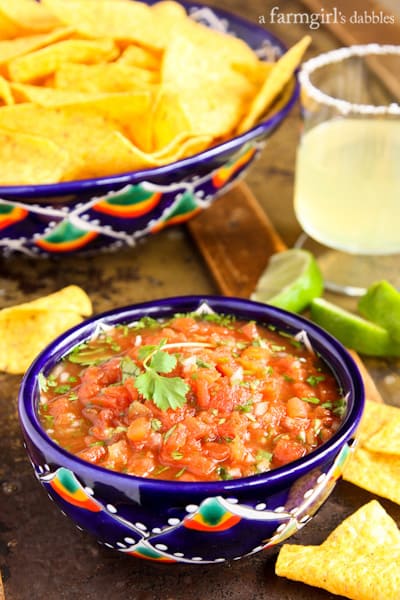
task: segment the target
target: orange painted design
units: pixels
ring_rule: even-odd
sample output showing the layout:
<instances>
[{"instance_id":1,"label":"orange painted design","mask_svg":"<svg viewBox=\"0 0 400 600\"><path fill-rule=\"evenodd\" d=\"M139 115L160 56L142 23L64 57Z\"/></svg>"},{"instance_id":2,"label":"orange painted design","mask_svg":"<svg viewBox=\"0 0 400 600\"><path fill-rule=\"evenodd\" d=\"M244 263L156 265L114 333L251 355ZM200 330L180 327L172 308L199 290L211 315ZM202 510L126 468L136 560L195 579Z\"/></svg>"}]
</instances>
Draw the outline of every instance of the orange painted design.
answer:
<instances>
[{"instance_id":1,"label":"orange painted design","mask_svg":"<svg viewBox=\"0 0 400 600\"><path fill-rule=\"evenodd\" d=\"M205 522L201 515L199 514L190 519L185 519L183 524L186 528L193 529L199 531L210 531L215 532L228 530L238 523L242 518L231 513L226 513L217 525L211 525Z\"/></svg>"},{"instance_id":2,"label":"orange painted design","mask_svg":"<svg viewBox=\"0 0 400 600\"><path fill-rule=\"evenodd\" d=\"M98 232L94 231L88 231L82 236L77 239L73 240L68 240L61 242L51 242L45 239L39 239L35 241L36 245L43 249L47 251L60 253L73 251L83 247L97 237Z\"/></svg>"},{"instance_id":3,"label":"orange painted design","mask_svg":"<svg viewBox=\"0 0 400 600\"><path fill-rule=\"evenodd\" d=\"M0 229L4 229L17 222L25 219L28 214L27 210L20 207L13 207L11 211L7 213L0 214Z\"/></svg>"},{"instance_id":4,"label":"orange painted design","mask_svg":"<svg viewBox=\"0 0 400 600\"><path fill-rule=\"evenodd\" d=\"M176 563L177 561L171 558L163 557L164 556L157 557L153 557L146 554L142 554L140 551L134 551L132 552L127 552L126 554L143 559L148 560L155 562L168 563Z\"/></svg>"},{"instance_id":5,"label":"orange painted design","mask_svg":"<svg viewBox=\"0 0 400 600\"><path fill-rule=\"evenodd\" d=\"M225 165L219 169L214 174L212 178L213 185L218 189L224 185L227 181L231 179L234 174L243 166L247 164L253 157L256 151L256 148L252 147L237 159L234 163Z\"/></svg>"},{"instance_id":6,"label":"orange painted design","mask_svg":"<svg viewBox=\"0 0 400 600\"><path fill-rule=\"evenodd\" d=\"M61 482L56 478L49 482L49 484L52 488L62 499L71 504L80 508L88 510L92 512L99 512L102 510L101 506L82 490L81 489L71 492L65 488Z\"/></svg>"},{"instance_id":7,"label":"orange painted design","mask_svg":"<svg viewBox=\"0 0 400 600\"><path fill-rule=\"evenodd\" d=\"M137 218L146 214L156 207L161 198L162 194L158 192L153 194L147 199L132 205L119 205L113 204L105 200L100 201L99 203L93 206L94 210L116 217L127 218Z\"/></svg>"},{"instance_id":8,"label":"orange painted design","mask_svg":"<svg viewBox=\"0 0 400 600\"><path fill-rule=\"evenodd\" d=\"M202 211L201 207L197 208L184 214L175 216L170 219L156 223L151 229L151 233L156 233L166 228L167 227L183 223L198 213Z\"/></svg>"}]
</instances>

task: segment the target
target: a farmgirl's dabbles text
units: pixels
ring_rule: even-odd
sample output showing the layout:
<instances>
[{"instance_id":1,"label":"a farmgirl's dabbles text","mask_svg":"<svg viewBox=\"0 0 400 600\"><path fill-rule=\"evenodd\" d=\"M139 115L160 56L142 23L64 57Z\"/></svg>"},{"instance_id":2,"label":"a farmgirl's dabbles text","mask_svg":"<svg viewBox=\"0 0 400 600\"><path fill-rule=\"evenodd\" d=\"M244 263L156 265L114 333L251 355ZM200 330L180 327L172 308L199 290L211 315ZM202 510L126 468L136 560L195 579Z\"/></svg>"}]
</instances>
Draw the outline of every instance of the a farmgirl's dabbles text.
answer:
<instances>
[{"instance_id":1,"label":"a farmgirl's dabbles text","mask_svg":"<svg viewBox=\"0 0 400 600\"><path fill-rule=\"evenodd\" d=\"M76 348L57 365L47 377L41 376L40 418L49 436L65 449L83 459L109 469L143 477L187 481L208 481L244 477L273 469L303 456L331 437L338 428L345 409L345 401L333 375L315 354L294 338L273 328L216 314L198 316L192 313L173 317L164 323L146 317L131 325L115 326Z\"/></svg>"}]
</instances>

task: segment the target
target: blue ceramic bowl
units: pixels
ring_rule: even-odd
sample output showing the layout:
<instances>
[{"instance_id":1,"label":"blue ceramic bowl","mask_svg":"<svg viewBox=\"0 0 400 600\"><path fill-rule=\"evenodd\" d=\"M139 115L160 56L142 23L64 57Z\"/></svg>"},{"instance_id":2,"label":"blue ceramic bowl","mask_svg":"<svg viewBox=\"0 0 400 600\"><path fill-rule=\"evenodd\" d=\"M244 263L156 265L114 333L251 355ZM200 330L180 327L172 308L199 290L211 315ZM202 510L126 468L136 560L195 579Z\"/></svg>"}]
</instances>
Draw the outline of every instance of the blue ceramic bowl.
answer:
<instances>
[{"instance_id":1,"label":"blue ceramic bowl","mask_svg":"<svg viewBox=\"0 0 400 600\"><path fill-rule=\"evenodd\" d=\"M4 253L21 252L32 256L117 249L125 245L133 246L138 239L172 225L185 221L207 206L238 178L242 176L252 161L259 155L265 140L285 118L296 101L299 89L296 84L276 112L246 133L198 154L161 167L104 177L55 184L24 186L0 186L0 251ZM231 33L245 40L261 56L273 61L286 50L282 42L263 28L224 11L182 2L192 18L214 28Z\"/></svg>"},{"instance_id":2,"label":"blue ceramic bowl","mask_svg":"<svg viewBox=\"0 0 400 600\"><path fill-rule=\"evenodd\" d=\"M328 497L341 473L352 444L352 437L360 419L364 401L363 385L358 369L347 351L330 335L305 319L267 305L235 298L189 296L165 299L113 310L83 323L58 338L33 363L22 382L19 398L19 414L27 449L37 477L50 496L77 525L93 534L100 543L127 554L156 561L201 564L234 559L254 553L284 540L305 525ZM146 315L158 318L197 309L204 301L216 312L275 325L281 330L291 333L306 331L315 351L319 353L335 374L344 394L348 395L348 408L341 427L330 440L306 456L280 468L253 476L229 481L196 483L158 480L132 476L111 471L81 460L61 448L46 435L38 419L37 410L39 392L38 379L40 373L47 374L61 358L75 346L91 337L99 323L113 324L133 322Z\"/></svg>"}]
</instances>

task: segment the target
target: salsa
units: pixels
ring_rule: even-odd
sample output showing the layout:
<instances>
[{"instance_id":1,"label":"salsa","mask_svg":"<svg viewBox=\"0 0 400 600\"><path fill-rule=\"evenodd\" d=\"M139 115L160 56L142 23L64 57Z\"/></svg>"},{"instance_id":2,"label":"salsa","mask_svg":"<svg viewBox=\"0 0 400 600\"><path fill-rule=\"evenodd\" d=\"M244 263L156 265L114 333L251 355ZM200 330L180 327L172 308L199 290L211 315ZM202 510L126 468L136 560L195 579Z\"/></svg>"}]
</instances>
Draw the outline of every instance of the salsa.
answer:
<instances>
[{"instance_id":1,"label":"salsa","mask_svg":"<svg viewBox=\"0 0 400 600\"><path fill-rule=\"evenodd\" d=\"M210 481L244 477L271 470L302 457L330 438L339 427L346 408L346 401L333 374L309 345L307 338L290 335L271 326L241 321L226 315L189 313L161 321L146 317L132 324L103 328L91 339L73 349L47 376L40 375L39 417L48 435L62 447L80 458L105 468L141 477L186 481Z\"/></svg>"}]
</instances>

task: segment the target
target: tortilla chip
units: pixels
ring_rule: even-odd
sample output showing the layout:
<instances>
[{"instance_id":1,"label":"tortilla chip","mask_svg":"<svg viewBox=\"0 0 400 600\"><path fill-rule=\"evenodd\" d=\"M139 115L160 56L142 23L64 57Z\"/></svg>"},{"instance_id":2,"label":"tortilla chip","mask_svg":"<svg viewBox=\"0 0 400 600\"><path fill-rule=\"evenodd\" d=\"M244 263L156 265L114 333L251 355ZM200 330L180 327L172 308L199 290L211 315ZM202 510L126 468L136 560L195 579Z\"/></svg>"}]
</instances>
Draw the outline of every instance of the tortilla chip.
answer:
<instances>
[{"instance_id":1,"label":"tortilla chip","mask_svg":"<svg viewBox=\"0 0 400 600\"><path fill-rule=\"evenodd\" d=\"M248 113L238 128L238 132L242 133L252 128L273 103L293 76L302 59L304 53L311 41L311 36L305 36L278 60L274 65L273 69L268 74L264 84L252 103Z\"/></svg>"},{"instance_id":2,"label":"tortilla chip","mask_svg":"<svg viewBox=\"0 0 400 600\"><path fill-rule=\"evenodd\" d=\"M282 576L314 586L322 588L330 592L355 600L397 600L400 593L400 571L398 567L400 556L400 533L395 523L377 501L371 501L345 520L329 537L321 546L284 545L279 552L275 570L277 575Z\"/></svg>"},{"instance_id":3,"label":"tortilla chip","mask_svg":"<svg viewBox=\"0 0 400 600\"><path fill-rule=\"evenodd\" d=\"M0 40L0 64L3 64L17 57L34 51L38 49L49 45L55 42L70 36L73 30L70 28L59 28L49 33L33 35L9 40Z\"/></svg>"},{"instance_id":4,"label":"tortilla chip","mask_svg":"<svg viewBox=\"0 0 400 600\"><path fill-rule=\"evenodd\" d=\"M221 45L220 37L215 38L216 32L200 27L201 35L191 35L199 29L188 27L178 32L167 48L164 55L161 74L163 103L171 101L175 105L179 105L187 121L186 130L195 134L212 135L216 138L226 135L233 131L243 115L246 107L256 92L256 86L243 74L233 68L233 62L241 60L245 65L249 60L252 65L259 63L257 57L247 45L236 46L237 39L233 38L234 42L231 54L227 52L225 46L215 45L217 39ZM231 40L230 36L224 36L222 41L227 42L226 38ZM232 45L229 41L226 45L228 50ZM183 130L178 128L176 134Z\"/></svg>"},{"instance_id":5,"label":"tortilla chip","mask_svg":"<svg viewBox=\"0 0 400 600\"><path fill-rule=\"evenodd\" d=\"M373 452L395 455L400 457L400 409L397 409L397 419L395 413L391 420L384 425L368 440L364 444L365 448ZM400 472L399 474L399 483L400 481Z\"/></svg>"},{"instance_id":6,"label":"tortilla chip","mask_svg":"<svg viewBox=\"0 0 400 600\"><path fill-rule=\"evenodd\" d=\"M50 75L62 64L67 62L91 64L111 60L118 55L118 50L114 43L108 39L90 40L74 40L62 40L44 48L41 48L30 53L13 59L8 64L8 71L11 80L22 83L33 82Z\"/></svg>"},{"instance_id":7,"label":"tortilla chip","mask_svg":"<svg viewBox=\"0 0 400 600\"><path fill-rule=\"evenodd\" d=\"M131 119L137 115L144 113L149 106L150 100L150 92L143 90L132 92L110 93L98 93L86 94L81 92L61 90L23 84L11 84L11 89L21 98L25 101L30 101L40 106L47 107L75 107L82 111L86 111L103 116L107 119L129 125Z\"/></svg>"},{"instance_id":8,"label":"tortilla chip","mask_svg":"<svg viewBox=\"0 0 400 600\"><path fill-rule=\"evenodd\" d=\"M260 61L253 49L238 37L212 29L189 18L186 8L173 0L163 0L152 5L131 0L28 0L0 0L0 131L15 132L13 143L21 148L10 170L11 181L17 183L52 183L119 174L139 169L163 165L197 153L232 137L264 84L267 74L275 72L273 64ZM31 171L23 166L29 145L43 149L32 161ZM48 176L54 167L57 150L62 149L69 156L68 164L61 157L52 182ZM287 95L281 94L271 110L278 110L287 100ZM40 158L46 150L49 158L46 167ZM30 182L26 180L31 172L35 175ZM0 185L9 181L5 175ZM47 140L40 146L40 138Z\"/></svg>"},{"instance_id":9,"label":"tortilla chip","mask_svg":"<svg viewBox=\"0 0 400 600\"><path fill-rule=\"evenodd\" d=\"M90 38L109 38L120 41L133 41L143 46L162 50L164 46L164 40L161 35L162 29L162 23L156 21L150 7L141 2L121 0L96 0L95 9L92 2L81 0L42 0L43 4L63 23L74 28L78 33Z\"/></svg>"},{"instance_id":10,"label":"tortilla chip","mask_svg":"<svg viewBox=\"0 0 400 600\"><path fill-rule=\"evenodd\" d=\"M144 89L151 89L158 81L159 77L156 72L133 66L116 62L88 65L68 63L61 64L55 73L54 82L54 87L61 90L72 91L76 91L86 93L106 93L129 92Z\"/></svg>"},{"instance_id":11,"label":"tortilla chip","mask_svg":"<svg viewBox=\"0 0 400 600\"><path fill-rule=\"evenodd\" d=\"M388 499L400 505L400 456L375 452L371 452L359 446L351 458L347 461L343 475L343 479L372 493Z\"/></svg>"},{"instance_id":12,"label":"tortilla chip","mask_svg":"<svg viewBox=\"0 0 400 600\"><path fill-rule=\"evenodd\" d=\"M357 436L360 446L364 446L371 436L377 432L387 423L393 418L397 419L400 413L400 409L389 405L381 404L368 400L365 402L365 406L361 422L357 431Z\"/></svg>"},{"instance_id":13,"label":"tortilla chip","mask_svg":"<svg viewBox=\"0 0 400 600\"><path fill-rule=\"evenodd\" d=\"M46 137L67 151L70 159L68 167L64 174L64 180L79 179L126 172L143 166L143 158L139 156L129 140L117 130L115 123L91 110L76 106L56 108L46 108L37 106L33 104L19 104L0 108L0 128L9 131L14 131ZM122 111L121 118L126 116L131 109L128 99L125 103L121 103L121 108L126 108L127 112ZM113 110L105 100L104 103L97 105L105 112Z\"/></svg>"},{"instance_id":14,"label":"tortilla chip","mask_svg":"<svg viewBox=\"0 0 400 600\"><path fill-rule=\"evenodd\" d=\"M4 0L0 4L0 34L2 39L10 38L25 34L50 31L60 25L59 21L44 5L33 0Z\"/></svg>"},{"instance_id":15,"label":"tortilla chip","mask_svg":"<svg viewBox=\"0 0 400 600\"><path fill-rule=\"evenodd\" d=\"M14 104L15 102L11 89L10 84L5 78L0 75L0 97L3 101L5 104L10 105Z\"/></svg>"},{"instance_id":16,"label":"tortilla chip","mask_svg":"<svg viewBox=\"0 0 400 600\"><path fill-rule=\"evenodd\" d=\"M33 102L41 106L60 106L87 100L87 95L79 92L71 91L58 90L46 87L29 85L28 84L12 83L11 82L10 87L14 94L17 101L20 102Z\"/></svg>"},{"instance_id":17,"label":"tortilla chip","mask_svg":"<svg viewBox=\"0 0 400 600\"><path fill-rule=\"evenodd\" d=\"M69 285L49 295L41 297L18 306L42 309L51 309L71 311L83 316L89 316L93 313L92 303L88 295L83 289L76 285Z\"/></svg>"},{"instance_id":18,"label":"tortilla chip","mask_svg":"<svg viewBox=\"0 0 400 600\"><path fill-rule=\"evenodd\" d=\"M152 114L152 121L153 139L152 146L156 151L171 143L177 137L182 134L189 136L191 132L191 125L185 113L180 96L176 93L165 89L160 91L159 96Z\"/></svg>"},{"instance_id":19,"label":"tortilla chip","mask_svg":"<svg viewBox=\"0 0 400 600\"><path fill-rule=\"evenodd\" d=\"M23 133L0 130L0 181L2 185L24 185L54 183L61 180L69 165L69 154L62 147L43 137Z\"/></svg>"},{"instance_id":20,"label":"tortilla chip","mask_svg":"<svg viewBox=\"0 0 400 600\"><path fill-rule=\"evenodd\" d=\"M358 551L363 552L368 552L380 546L384 548L388 546L400 548L400 531L395 522L386 512L377 500L372 500L366 504L352 515L344 520L335 530L331 532L321 547L328 548L345 546L344 551L354 552ZM362 536L357 535L357 531L362 531Z\"/></svg>"},{"instance_id":21,"label":"tortilla chip","mask_svg":"<svg viewBox=\"0 0 400 600\"><path fill-rule=\"evenodd\" d=\"M129 45L122 53L116 62L118 64L137 67L151 71L160 71L161 65L161 55L153 53L151 51L136 45Z\"/></svg>"},{"instance_id":22,"label":"tortilla chip","mask_svg":"<svg viewBox=\"0 0 400 600\"><path fill-rule=\"evenodd\" d=\"M167 48L170 43L174 38L178 30L193 22L188 19L185 8L180 4L171 0L164 0L151 6L152 20L158 24L158 42L160 47Z\"/></svg>"},{"instance_id":23,"label":"tortilla chip","mask_svg":"<svg viewBox=\"0 0 400 600\"><path fill-rule=\"evenodd\" d=\"M81 322L82 318L76 313L72 311L23 308L15 307L4 313L0 310L0 370L15 374L23 374L34 359L52 340L65 331Z\"/></svg>"},{"instance_id":24,"label":"tortilla chip","mask_svg":"<svg viewBox=\"0 0 400 600\"><path fill-rule=\"evenodd\" d=\"M15 306L5 308L0 311L0 370L15 374L23 374L34 359L45 347L49 343L59 335L71 327L81 322L83 316L88 316L92 314L92 305L90 299L83 289L75 285L70 285L52 294Z\"/></svg>"}]
</instances>

